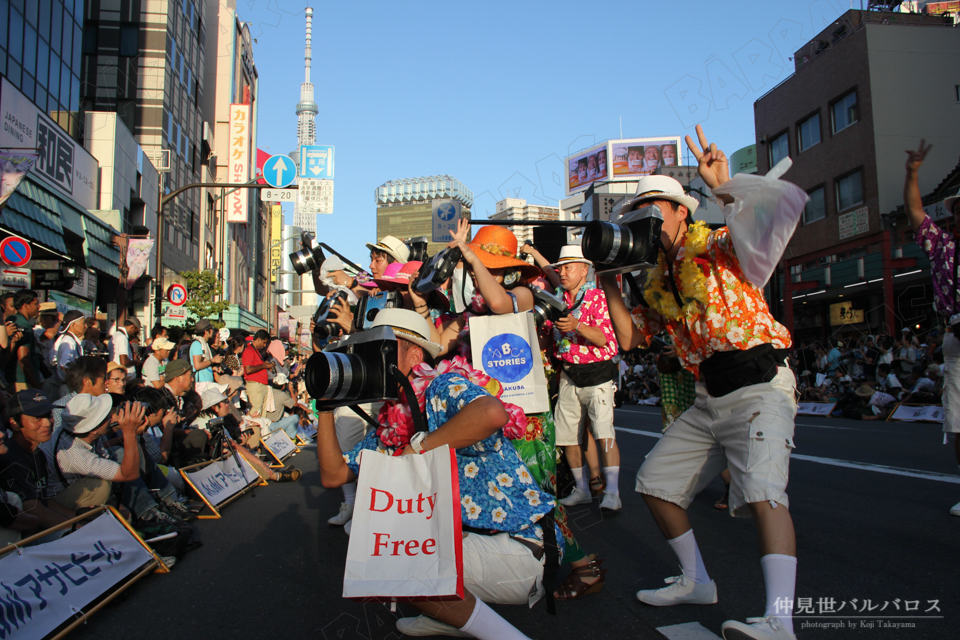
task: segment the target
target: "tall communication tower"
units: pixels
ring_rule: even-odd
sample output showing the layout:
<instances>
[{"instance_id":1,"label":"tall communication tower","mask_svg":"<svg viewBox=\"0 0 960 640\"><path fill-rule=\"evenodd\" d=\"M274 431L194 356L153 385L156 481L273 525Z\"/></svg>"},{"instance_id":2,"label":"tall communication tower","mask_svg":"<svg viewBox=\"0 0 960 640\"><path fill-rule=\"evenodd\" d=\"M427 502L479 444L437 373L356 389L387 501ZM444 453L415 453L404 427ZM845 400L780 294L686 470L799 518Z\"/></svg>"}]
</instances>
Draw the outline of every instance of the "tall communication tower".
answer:
<instances>
[{"instance_id":1,"label":"tall communication tower","mask_svg":"<svg viewBox=\"0 0 960 640\"><path fill-rule=\"evenodd\" d=\"M311 82L312 43L312 20L313 10L310 6L305 9L306 21L305 70L304 81L301 86L300 99L297 105L296 111L298 118L298 150L297 154L299 157L299 148L305 145L315 145L316 129L315 118L318 113L318 108L314 100L314 86ZM294 212L294 225L306 231L316 232L316 214L301 214L296 206ZM295 162L299 163L298 157Z\"/></svg>"}]
</instances>

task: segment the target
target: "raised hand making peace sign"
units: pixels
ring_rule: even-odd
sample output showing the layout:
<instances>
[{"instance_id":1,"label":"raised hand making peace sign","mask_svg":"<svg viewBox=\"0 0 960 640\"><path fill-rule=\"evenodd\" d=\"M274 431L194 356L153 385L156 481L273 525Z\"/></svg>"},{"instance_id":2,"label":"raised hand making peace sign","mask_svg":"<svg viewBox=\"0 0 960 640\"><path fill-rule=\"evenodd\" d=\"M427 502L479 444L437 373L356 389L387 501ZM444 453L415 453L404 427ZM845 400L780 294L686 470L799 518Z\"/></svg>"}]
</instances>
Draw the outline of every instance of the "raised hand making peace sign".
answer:
<instances>
[{"instance_id":1,"label":"raised hand making peace sign","mask_svg":"<svg viewBox=\"0 0 960 640\"><path fill-rule=\"evenodd\" d=\"M716 143L708 143L705 135L701 126L697 124L696 131L699 141L699 147L689 135L685 137L686 144L698 161L698 172L708 187L713 189L730 180L728 161L723 151L717 148Z\"/></svg>"}]
</instances>

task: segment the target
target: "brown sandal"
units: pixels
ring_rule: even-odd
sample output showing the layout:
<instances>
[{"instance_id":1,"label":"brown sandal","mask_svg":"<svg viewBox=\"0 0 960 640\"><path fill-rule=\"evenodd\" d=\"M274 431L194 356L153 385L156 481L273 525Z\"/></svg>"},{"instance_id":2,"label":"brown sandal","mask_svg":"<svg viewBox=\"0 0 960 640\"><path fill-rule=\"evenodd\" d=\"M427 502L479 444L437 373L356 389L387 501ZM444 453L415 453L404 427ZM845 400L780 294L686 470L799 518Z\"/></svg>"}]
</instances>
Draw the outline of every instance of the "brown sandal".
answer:
<instances>
[{"instance_id":1,"label":"brown sandal","mask_svg":"<svg viewBox=\"0 0 960 640\"><path fill-rule=\"evenodd\" d=\"M554 593L554 597L558 600L572 600L601 590L604 583L607 570L600 567L603 561L595 555L590 555L590 563L573 569L566 579ZM590 577L599 578L596 582L589 584L581 579Z\"/></svg>"},{"instance_id":2,"label":"brown sandal","mask_svg":"<svg viewBox=\"0 0 960 640\"><path fill-rule=\"evenodd\" d=\"M604 476L600 475L590 479L589 484L590 491L593 496L597 496L602 495L606 487L606 482Z\"/></svg>"}]
</instances>

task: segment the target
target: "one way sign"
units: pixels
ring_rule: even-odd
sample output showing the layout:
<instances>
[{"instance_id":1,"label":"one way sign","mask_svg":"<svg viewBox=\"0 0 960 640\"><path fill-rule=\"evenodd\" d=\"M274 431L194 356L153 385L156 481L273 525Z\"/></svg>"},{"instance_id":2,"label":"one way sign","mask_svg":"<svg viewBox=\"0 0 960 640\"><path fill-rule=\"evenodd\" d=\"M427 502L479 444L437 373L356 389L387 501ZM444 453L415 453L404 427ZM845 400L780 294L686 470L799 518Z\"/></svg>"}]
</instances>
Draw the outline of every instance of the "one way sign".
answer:
<instances>
[{"instance_id":1,"label":"one way sign","mask_svg":"<svg viewBox=\"0 0 960 640\"><path fill-rule=\"evenodd\" d=\"M263 165L263 176L270 185L278 189L282 189L292 184L296 177L296 167L292 159L285 156L277 155L269 158Z\"/></svg>"},{"instance_id":2,"label":"one way sign","mask_svg":"<svg viewBox=\"0 0 960 640\"><path fill-rule=\"evenodd\" d=\"M327 145L305 145L300 147L300 175L304 178L333 180L334 176L334 147Z\"/></svg>"}]
</instances>

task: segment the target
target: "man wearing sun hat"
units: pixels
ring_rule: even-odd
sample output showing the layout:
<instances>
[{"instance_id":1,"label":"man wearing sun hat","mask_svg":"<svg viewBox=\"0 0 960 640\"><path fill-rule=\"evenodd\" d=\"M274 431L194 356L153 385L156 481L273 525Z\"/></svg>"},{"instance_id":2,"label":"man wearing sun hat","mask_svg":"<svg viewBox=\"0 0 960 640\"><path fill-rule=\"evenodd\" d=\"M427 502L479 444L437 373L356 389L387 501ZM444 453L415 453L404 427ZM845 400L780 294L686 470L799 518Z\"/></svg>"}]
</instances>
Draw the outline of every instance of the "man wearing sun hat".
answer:
<instances>
[{"instance_id":1,"label":"man wearing sun hat","mask_svg":"<svg viewBox=\"0 0 960 640\"><path fill-rule=\"evenodd\" d=\"M614 430L614 381L618 372L613 359L617 354L618 348L607 306L606 297L593 280L588 280L591 263L585 259L580 245L567 245L561 249L559 260L550 266L557 271L561 283L556 293L564 299L569 312L553 324L554 356L561 362L559 394L555 410L557 446L562 446L576 483L573 493L561 502L567 506L591 503L590 481L597 493L604 493L600 508L616 511L621 508L618 485L620 457ZM603 462L604 477L599 475L599 463L588 458L589 476L584 473L581 449L580 427L584 412L589 416L591 429Z\"/></svg>"},{"instance_id":2,"label":"man wearing sun hat","mask_svg":"<svg viewBox=\"0 0 960 640\"><path fill-rule=\"evenodd\" d=\"M381 411L383 429L370 432L353 450L344 455L337 444L331 412L319 412L317 447L322 484L329 489L358 478L361 451L379 450L388 454L414 455L445 445L455 448L463 524L487 533L467 533L463 539L463 575L467 596L459 602L424 601L412 604L424 615L398 620L396 628L406 635L448 635L464 637L515 639L527 638L483 602L531 605L543 595L544 562L550 562L550 554L545 555L544 540L556 539L562 556L562 538L551 519L542 519L556 507L553 498L540 491L514 448L504 441L503 427L517 424L500 401L456 371L436 375L418 394L416 401L426 402L428 430L412 436L401 434L401 429L386 420L386 412ZM399 342L397 367L414 380L428 371L418 366L439 354L440 345L431 341L428 321L406 309L383 309L372 324L391 327ZM496 489L497 500L490 500L491 487Z\"/></svg>"},{"instance_id":3,"label":"man wearing sun hat","mask_svg":"<svg viewBox=\"0 0 960 640\"><path fill-rule=\"evenodd\" d=\"M643 293L644 303L631 312L626 307L614 276L600 276L620 346L625 352L648 345L657 334L667 331L683 367L697 375L696 402L675 420L650 452L637 475L637 486L681 566L683 575L667 579L668 587L638 591L639 601L656 606L717 603L717 587L706 572L686 511L694 496L728 465L731 475L729 511L732 516L753 516L757 524L767 604L762 618L723 623L724 637L794 640L792 617L796 576L796 540L786 490L796 411L795 380L784 359L792 341L789 331L772 317L763 295L764 282L754 282L745 275L742 263L752 256L738 256L729 226L713 231L692 220L698 201L685 194L680 183L666 176L650 176L639 179L636 196L623 207L621 220L646 216L662 218L657 267L648 274ZM741 212L753 216L762 202L768 210L776 210L784 227L797 221L808 198L798 187L774 177L737 176L731 182L726 155L708 142L698 124L699 148L689 135L685 140L698 161L700 176L724 205L724 216L728 221ZM739 202L729 193L744 192ZM766 270L753 268L754 278ZM775 265L780 256L769 256Z\"/></svg>"},{"instance_id":4,"label":"man wearing sun hat","mask_svg":"<svg viewBox=\"0 0 960 640\"><path fill-rule=\"evenodd\" d=\"M375 244L369 243L365 243L371 252L370 270L374 278L380 278L387 266L396 262L405 263L409 260L409 248L400 240L392 236L388 235Z\"/></svg>"}]
</instances>

